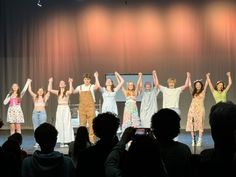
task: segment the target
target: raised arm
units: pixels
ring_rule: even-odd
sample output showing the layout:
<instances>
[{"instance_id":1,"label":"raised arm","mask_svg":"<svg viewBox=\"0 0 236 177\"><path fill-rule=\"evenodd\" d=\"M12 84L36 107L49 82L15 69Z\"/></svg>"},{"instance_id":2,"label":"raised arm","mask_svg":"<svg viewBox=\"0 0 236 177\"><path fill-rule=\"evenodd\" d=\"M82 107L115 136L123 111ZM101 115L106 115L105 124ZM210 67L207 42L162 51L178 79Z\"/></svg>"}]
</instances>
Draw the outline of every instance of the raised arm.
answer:
<instances>
[{"instance_id":1,"label":"raised arm","mask_svg":"<svg viewBox=\"0 0 236 177\"><path fill-rule=\"evenodd\" d=\"M36 97L36 95L32 90L32 80L30 80L28 90L31 96L34 98Z\"/></svg>"},{"instance_id":2,"label":"raised arm","mask_svg":"<svg viewBox=\"0 0 236 177\"><path fill-rule=\"evenodd\" d=\"M228 77L228 86L227 84L225 91L226 89L226 92L229 90L232 84L232 81L231 74L232 73L228 72L226 74Z\"/></svg>"},{"instance_id":3,"label":"raised arm","mask_svg":"<svg viewBox=\"0 0 236 177\"><path fill-rule=\"evenodd\" d=\"M215 90L210 79L210 73L207 73L206 76L207 77L207 81L209 85L211 92L215 92L213 91Z\"/></svg>"},{"instance_id":4,"label":"raised arm","mask_svg":"<svg viewBox=\"0 0 236 177\"><path fill-rule=\"evenodd\" d=\"M29 85L31 81L30 79L27 79L27 81L21 92L21 98L22 98L27 90Z\"/></svg>"},{"instance_id":5,"label":"raised arm","mask_svg":"<svg viewBox=\"0 0 236 177\"><path fill-rule=\"evenodd\" d=\"M156 70L155 70L151 73L153 74L153 78L154 84L157 89L160 89L160 84L158 79Z\"/></svg>"},{"instance_id":6,"label":"raised arm","mask_svg":"<svg viewBox=\"0 0 236 177\"><path fill-rule=\"evenodd\" d=\"M191 95L193 92L192 83L191 78L191 74L189 77L189 84L188 85L190 93Z\"/></svg>"},{"instance_id":7,"label":"raised arm","mask_svg":"<svg viewBox=\"0 0 236 177\"><path fill-rule=\"evenodd\" d=\"M53 79L52 76L49 80L48 87L48 92L58 95L58 90L53 90L52 87Z\"/></svg>"},{"instance_id":8,"label":"raised arm","mask_svg":"<svg viewBox=\"0 0 236 177\"><path fill-rule=\"evenodd\" d=\"M204 87L204 90L203 90L205 93L208 85L208 83L207 79L206 79Z\"/></svg>"},{"instance_id":9,"label":"raised arm","mask_svg":"<svg viewBox=\"0 0 236 177\"><path fill-rule=\"evenodd\" d=\"M115 72L115 74L118 84L115 89L116 91L120 89L124 83L124 80L118 72Z\"/></svg>"},{"instance_id":10,"label":"raised arm","mask_svg":"<svg viewBox=\"0 0 236 177\"><path fill-rule=\"evenodd\" d=\"M159 89L159 82L157 76L156 70L153 70L152 73L153 81L156 88Z\"/></svg>"},{"instance_id":11,"label":"raised arm","mask_svg":"<svg viewBox=\"0 0 236 177\"><path fill-rule=\"evenodd\" d=\"M95 80L94 90L97 90L100 86L100 84L98 78L98 73L97 70L94 74Z\"/></svg>"},{"instance_id":12,"label":"raised arm","mask_svg":"<svg viewBox=\"0 0 236 177\"><path fill-rule=\"evenodd\" d=\"M135 95L137 96L139 94L141 81L142 77L142 73L140 71L138 74L138 78L135 90Z\"/></svg>"},{"instance_id":13,"label":"raised arm","mask_svg":"<svg viewBox=\"0 0 236 177\"><path fill-rule=\"evenodd\" d=\"M72 82L73 84L73 79L71 78L70 77L68 81L69 85L69 89L66 93L67 95L71 95L73 92L73 87Z\"/></svg>"},{"instance_id":14,"label":"raised arm","mask_svg":"<svg viewBox=\"0 0 236 177\"><path fill-rule=\"evenodd\" d=\"M181 87L182 92L184 90L189 86L189 82L190 74L189 72L185 73L187 74L186 80L184 85L182 86Z\"/></svg>"}]
</instances>

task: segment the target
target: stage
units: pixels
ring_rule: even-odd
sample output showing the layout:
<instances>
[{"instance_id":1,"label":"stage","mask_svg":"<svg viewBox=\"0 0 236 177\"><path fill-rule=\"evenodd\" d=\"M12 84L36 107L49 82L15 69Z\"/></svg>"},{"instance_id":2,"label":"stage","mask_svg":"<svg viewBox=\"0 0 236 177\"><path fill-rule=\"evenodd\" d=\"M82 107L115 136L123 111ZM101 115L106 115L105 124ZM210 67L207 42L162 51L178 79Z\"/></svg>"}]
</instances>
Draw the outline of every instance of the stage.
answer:
<instances>
[{"instance_id":1,"label":"stage","mask_svg":"<svg viewBox=\"0 0 236 177\"><path fill-rule=\"evenodd\" d=\"M210 148L214 147L213 146L213 141L209 130L206 130L203 136L202 145L201 147L196 147L195 151L194 149L191 145L191 135L183 130L182 130L179 136L178 141L183 143L189 146L193 154L199 154L202 150ZM36 150L38 149L36 148L34 148L35 141L33 135L33 130L23 130L22 135L23 135L23 139L22 148L30 155ZM4 143L9 135L9 131L7 130L1 130L0 133L0 146ZM68 155L68 147L62 148L59 147L59 144L57 144L55 150L60 152L66 155Z\"/></svg>"}]
</instances>

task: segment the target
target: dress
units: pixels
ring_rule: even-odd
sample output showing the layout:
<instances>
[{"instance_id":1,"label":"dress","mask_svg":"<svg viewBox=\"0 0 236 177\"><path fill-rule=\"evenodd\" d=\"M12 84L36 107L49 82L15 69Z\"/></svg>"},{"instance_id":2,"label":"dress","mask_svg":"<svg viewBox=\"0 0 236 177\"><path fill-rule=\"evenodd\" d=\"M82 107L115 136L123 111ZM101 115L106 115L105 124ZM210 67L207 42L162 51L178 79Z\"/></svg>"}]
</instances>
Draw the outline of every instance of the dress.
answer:
<instances>
[{"instance_id":1,"label":"dress","mask_svg":"<svg viewBox=\"0 0 236 177\"><path fill-rule=\"evenodd\" d=\"M159 89L158 91L155 87L153 90L149 91L144 91L142 94L142 98L140 112L141 126L145 128L150 128L151 123L151 119L154 113L156 113L158 109L157 102L157 96L159 93Z\"/></svg>"},{"instance_id":2,"label":"dress","mask_svg":"<svg viewBox=\"0 0 236 177\"><path fill-rule=\"evenodd\" d=\"M11 96L9 103L9 105L7 113L7 122L12 123L24 123L24 117L20 102L20 98L14 97L16 96Z\"/></svg>"},{"instance_id":3,"label":"dress","mask_svg":"<svg viewBox=\"0 0 236 177\"><path fill-rule=\"evenodd\" d=\"M132 126L135 127L139 127L140 125L140 119L138 115L138 111L136 103L136 97L134 96L127 96L126 99L124 111L122 127L122 131L124 132L124 130L128 127Z\"/></svg>"},{"instance_id":4,"label":"dress","mask_svg":"<svg viewBox=\"0 0 236 177\"><path fill-rule=\"evenodd\" d=\"M73 141L74 141L74 132L71 123L71 114L70 109L68 104L69 98L69 96L65 96L63 97L59 96L58 100L58 104L56 114L56 119L55 126L58 131L58 135L57 142L62 143L69 143Z\"/></svg>"},{"instance_id":5,"label":"dress","mask_svg":"<svg viewBox=\"0 0 236 177\"><path fill-rule=\"evenodd\" d=\"M204 91L198 95L193 97L192 100L188 113L187 123L186 127L186 131L192 132L193 131L199 131L203 132L204 125L205 113L204 101L205 97L205 93Z\"/></svg>"},{"instance_id":6,"label":"dress","mask_svg":"<svg viewBox=\"0 0 236 177\"><path fill-rule=\"evenodd\" d=\"M111 92L107 91L104 87L102 88L101 89L102 94L103 98L102 111L102 113L109 112L113 113L117 115L118 115L118 113L116 101L115 97L117 92L117 91L115 88L113 92Z\"/></svg>"},{"instance_id":7,"label":"dress","mask_svg":"<svg viewBox=\"0 0 236 177\"><path fill-rule=\"evenodd\" d=\"M8 94L5 99L3 103L4 103L4 105L10 104L9 105L7 113L7 122L12 123L24 123L24 117L23 112L21 106L21 100L23 97L28 87L29 83L29 81L27 81L25 85L20 94L20 96L19 98L11 94Z\"/></svg>"}]
</instances>

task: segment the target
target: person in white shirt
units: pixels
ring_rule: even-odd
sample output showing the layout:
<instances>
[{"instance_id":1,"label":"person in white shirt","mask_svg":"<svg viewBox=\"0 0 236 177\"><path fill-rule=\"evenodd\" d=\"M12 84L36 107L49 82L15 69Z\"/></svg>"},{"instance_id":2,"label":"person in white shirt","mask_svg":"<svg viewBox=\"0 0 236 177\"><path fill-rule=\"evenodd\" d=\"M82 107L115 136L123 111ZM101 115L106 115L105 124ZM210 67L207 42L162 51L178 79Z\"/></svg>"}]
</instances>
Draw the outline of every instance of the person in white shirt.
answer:
<instances>
[{"instance_id":1,"label":"person in white shirt","mask_svg":"<svg viewBox=\"0 0 236 177\"><path fill-rule=\"evenodd\" d=\"M85 126L88 128L90 141L93 143L95 142L94 135L92 125L93 120L95 116L95 104L96 100L95 99L95 95L94 90L97 90L99 86L98 85L98 72L96 72L94 73L95 81L95 85L93 84L91 84L91 78L90 74L87 73L83 75L83 80L84 84L80 85L75 88L73 92L74 94L79 93L80 97L79 98L79 108L78 112L80 121L80 126Z\"/></svg>"},{"instance_id":2,"label":"person in white shirt","mask_svg":"<svg viewBox=\"0 0 236 177\"><path fill-rule=\"evenodd\" d=\"M158 88L159 88L163 95L163 108L167 108L171 109L175 111L176 111L180 116L181 112L179 108L179 101L180 95L184 89L185 90L188 87L189 83L190 74L191 73L187 72L187 77L184 85L183 85L179 87L175 88L176 83L176 79L174 78L169 78L167 81L168 87L165 87L159 84L158 78L156 76L156 84ZM179 139L176 136L175 140Z\"/></svg>"},{"instance_id":3,"label":"person in white shirt","mask_svg":"<svg viewBox=\"0 0 236 177\"><path fill-rule=\"evenodd\" d=\"M185 83L185 84L179 87L175 88L176 80L175 78L169 78L167 81L168 87L165 87L159 84L158 78L156 79L157 83L156 83L158 88L159 88L163 95L163 108L167 108L171 109L175 111L180 115L179 102L180 95L184 89L185 90L188 86L190 74L191 73L187 72L187 77Z\"/></svg>"}]
</instances>

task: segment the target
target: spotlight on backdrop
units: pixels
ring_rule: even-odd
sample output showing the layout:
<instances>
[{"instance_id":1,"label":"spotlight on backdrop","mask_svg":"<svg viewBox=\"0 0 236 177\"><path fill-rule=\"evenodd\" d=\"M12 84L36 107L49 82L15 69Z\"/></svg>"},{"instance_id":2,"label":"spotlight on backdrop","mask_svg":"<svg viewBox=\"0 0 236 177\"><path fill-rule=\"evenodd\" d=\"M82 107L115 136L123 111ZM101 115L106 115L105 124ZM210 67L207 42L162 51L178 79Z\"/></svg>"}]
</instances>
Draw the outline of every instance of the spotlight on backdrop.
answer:
<instances>
[{"instance_id":1,"label":"spotlight on backdrop","mask_svg":"<svg viewBox=\"0 0 236 177\"><path fill-rule=\"evenodd\" d=\"M38 0L37 5L37 6L42 7L41 1L39 0Z\"/></svg>"}]
</instances>

